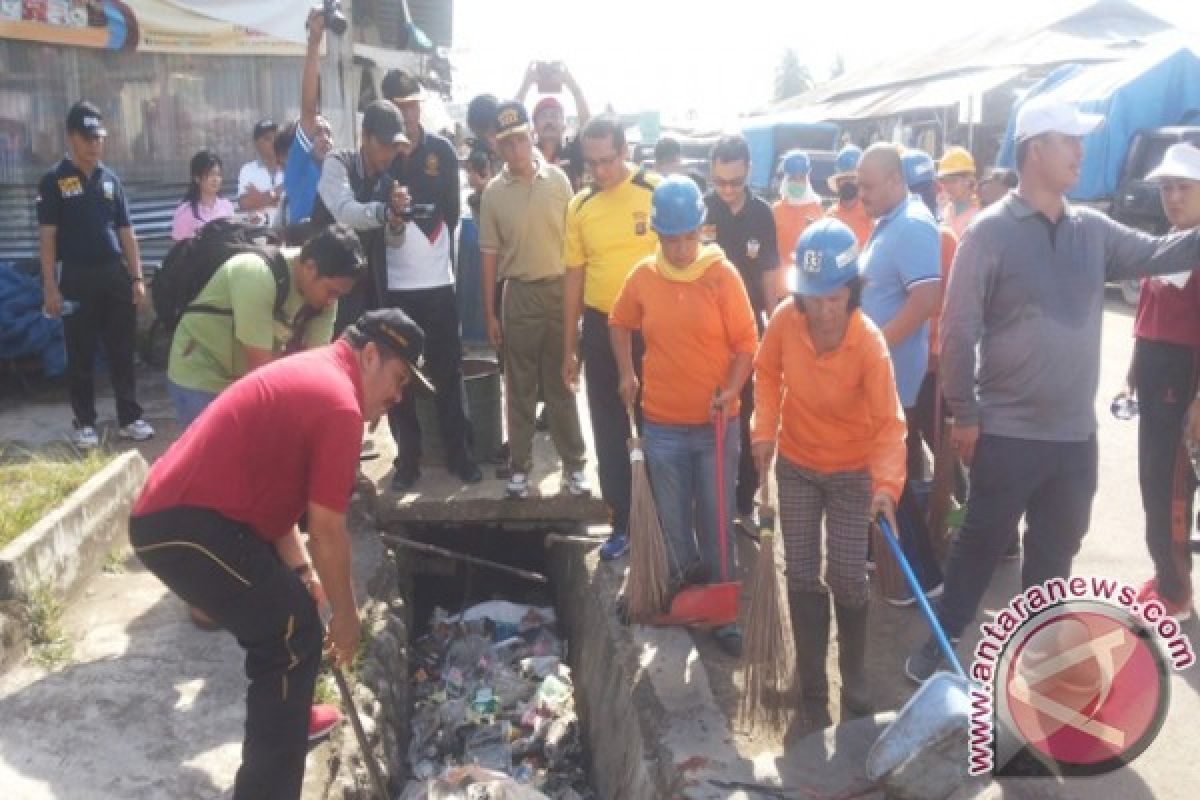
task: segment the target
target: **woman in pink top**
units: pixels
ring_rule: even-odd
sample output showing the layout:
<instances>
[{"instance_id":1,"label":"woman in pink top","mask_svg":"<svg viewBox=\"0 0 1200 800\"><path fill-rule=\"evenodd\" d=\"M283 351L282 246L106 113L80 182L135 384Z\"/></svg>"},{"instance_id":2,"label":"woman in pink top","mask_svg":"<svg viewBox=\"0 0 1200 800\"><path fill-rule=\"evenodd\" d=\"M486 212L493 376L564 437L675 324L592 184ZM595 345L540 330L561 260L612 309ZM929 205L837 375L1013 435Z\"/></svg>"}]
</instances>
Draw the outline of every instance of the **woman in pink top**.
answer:
<instances>
[{"instance_id":1,"label":"woman in pink top","mask_svg":"<svg viewBox=\"0 0 1200 800\"><path fill-rule=\"evenodd\" d=\"M190 163L190 181L184 200L175 210L172 225L172 240L177 241L193 237L206 223L216 219L231 217L235 213L231 202L218 196L222 180L222 162L216 154L204 148L194 155Z\"/></svg>"}]
</instances>

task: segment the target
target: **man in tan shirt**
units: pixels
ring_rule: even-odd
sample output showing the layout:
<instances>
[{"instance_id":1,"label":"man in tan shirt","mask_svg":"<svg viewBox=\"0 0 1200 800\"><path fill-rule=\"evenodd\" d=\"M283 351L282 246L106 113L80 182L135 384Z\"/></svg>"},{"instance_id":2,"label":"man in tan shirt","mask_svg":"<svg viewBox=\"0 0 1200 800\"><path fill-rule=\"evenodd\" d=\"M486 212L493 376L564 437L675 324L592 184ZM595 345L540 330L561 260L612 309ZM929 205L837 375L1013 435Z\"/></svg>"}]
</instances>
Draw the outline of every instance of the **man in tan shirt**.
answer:
<instances>
[{"instance_id":1,"label":"man in tan shirt","mask_svg":"<svg viewBox=\"0 0 1200 800\"><path fill-rule=\"evenodd\" d=\"M558 376L563 359L563 242L566 211L572 196L571 183L562 170L535 157L528 115L521 103L509 102L498 105L496 120L497 149L507 165L484 189L481 205L480 244L485 315L490 343L503 355L507 388L507 411L511 474L505 493L515 498L529 495L528 477L533 465L532 450L535 410L540 388L548 410L551 435L563 464L563 489L576 496L590 493L584 472L585 450L574 394ZM495 294L497 277L503 281L502 322L496 318Z\"/></svg>"}]
</instances>

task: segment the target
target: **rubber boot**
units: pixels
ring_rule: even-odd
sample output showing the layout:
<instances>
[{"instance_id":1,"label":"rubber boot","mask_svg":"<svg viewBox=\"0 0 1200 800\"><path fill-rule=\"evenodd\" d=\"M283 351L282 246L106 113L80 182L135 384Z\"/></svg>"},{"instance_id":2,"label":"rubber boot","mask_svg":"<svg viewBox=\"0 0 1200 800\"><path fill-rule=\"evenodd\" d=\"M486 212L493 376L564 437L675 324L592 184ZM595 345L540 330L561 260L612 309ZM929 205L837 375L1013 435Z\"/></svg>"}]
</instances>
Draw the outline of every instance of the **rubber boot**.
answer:
<instances>
[{"instance_id":1,"label":"rubber boot","mask_svg":"<svg viewBox=\"0 0 1200 800\"><path fill-rule=\"evenodd\" d=\"M846 719L868 715L874 712L865 673L865 655L867 631L868 604L855 608L835 602L838 631L839 664L842 681L841 700L842 718Z\"/></svg>"},{"instance_id":2,"label":"rubber boot","mask_svg":"<svg viewBox=\"0 0 1200 800\"><path fill-rule=\"evenodd\" d=\"M828 682L826 672L830 623L830 596L825 592L792 591L789 595L792 627L795 646L797 669L800 680L799 712L805 717L807 730L823 729L833 722L828 710Z\"/></svg>"}]
</instances>

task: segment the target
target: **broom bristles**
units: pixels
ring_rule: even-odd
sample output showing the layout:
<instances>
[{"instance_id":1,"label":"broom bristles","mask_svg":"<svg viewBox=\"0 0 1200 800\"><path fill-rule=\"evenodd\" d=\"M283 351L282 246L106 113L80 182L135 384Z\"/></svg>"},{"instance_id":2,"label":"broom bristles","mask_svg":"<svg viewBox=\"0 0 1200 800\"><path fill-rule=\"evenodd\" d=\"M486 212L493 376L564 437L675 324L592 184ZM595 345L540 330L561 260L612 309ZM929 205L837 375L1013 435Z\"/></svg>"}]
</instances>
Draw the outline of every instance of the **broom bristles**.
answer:
<instances>
[{"instance_id":1,"label":"broom bristles","mask_svg":"<svg viewBox=\"0 0 1200 800\"><path fill-rule=\"evenodd\" d=\"M777 571L773 520L768 528L765 516L760 531L760 541L746 615L742 664L744 681L744 689L739 706L739 717L751 730L758 729L775 732L783 731L787 726L792 708L788 699L794 671L794 656L791 638L787 631L779 575Z\"/></svg>"},{"instance_id":2,"label":"broom bristles","mask_svg":"<svg viewBox=\"0 0 1200 800\"><path fill-rule=\"evenodd\" d=\"M631 461L631 501L629 523L629 533L631 541L629 574L626 593L630 621L645 622L664 612L668 593L667 559L665 542L650 483L640 438L631 438L628 443Z\"/></svg>"}]
</instances>

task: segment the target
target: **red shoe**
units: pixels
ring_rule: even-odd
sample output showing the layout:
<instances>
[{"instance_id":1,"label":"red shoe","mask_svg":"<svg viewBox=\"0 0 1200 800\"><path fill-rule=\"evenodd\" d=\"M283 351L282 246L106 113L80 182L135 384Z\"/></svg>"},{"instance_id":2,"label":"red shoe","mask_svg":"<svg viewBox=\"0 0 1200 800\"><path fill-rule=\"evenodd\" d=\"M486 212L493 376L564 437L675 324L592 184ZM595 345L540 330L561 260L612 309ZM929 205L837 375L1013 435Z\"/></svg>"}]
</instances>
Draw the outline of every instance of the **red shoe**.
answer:
<instances>
[{"instance_id":1,"label":"red shoe","mask_svg":"<svg viewBox=\"0 0 1200 800\"><path fill-rule=\"evenodd\" d=\"M310 710L310 717L308 729L308 739L311 741L323 738L329 734L341 719L341 714L335 706L326 704L314 704Z\"/></svg>"},{"instance_id":2,"label":"red shoe","mask_svg":"<svg viewBox=\"0 0 1200 800\"><path fill-rule=\"evenodd\" d=\"M1169 616L1173 617L1177 622L1183 622L1191 619L1193 613L1191 592L1189 592L1182 603L1177 603L1172 601L1159 593L1156 579L1152 578L1145 582L1140 589L1137 600L1143 606L1152 602L1157 602L1161 604Z\"/></svg>"}]
</instances>

